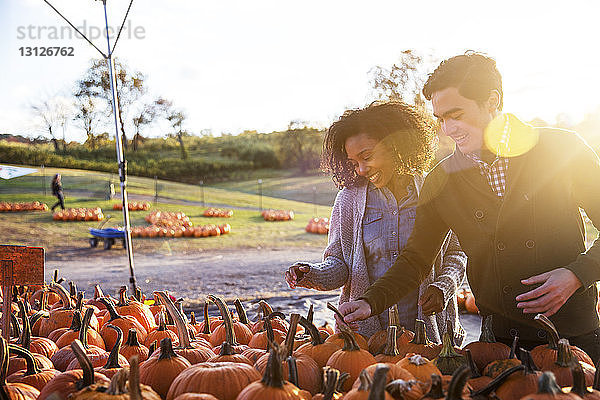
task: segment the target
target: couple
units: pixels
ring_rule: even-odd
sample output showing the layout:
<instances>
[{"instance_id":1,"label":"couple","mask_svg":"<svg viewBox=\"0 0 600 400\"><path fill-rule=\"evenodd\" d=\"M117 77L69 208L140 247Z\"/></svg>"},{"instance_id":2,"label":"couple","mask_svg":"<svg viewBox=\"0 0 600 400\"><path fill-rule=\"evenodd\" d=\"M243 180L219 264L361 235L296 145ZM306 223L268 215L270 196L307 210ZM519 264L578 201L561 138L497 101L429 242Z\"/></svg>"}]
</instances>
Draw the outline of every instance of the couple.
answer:
<instances>
[{"instance_id":1,"label":"couple","mask_svg":"<svg viewBox=\"0 0 600 400\"><path fill-rule=\"evenodd\" d=\"M316 264L298 263L286 270L286 280L291 287L300 286L324 290L343 287L339 307L347 322L360 333L368 336L387 325L385 309L399 303L404 326L413 327L415 318L425 319L430 339L439 341L446 320L454 321L457 344L461 343L463 332L458 322L454 294L464 278L465 268L482 316L492 314L496 339L509 345L514 335L519 335L521 347L530 348L547 341L533 320L534 314L543 313L554 322L562 336L583 349L596 361L600 355L600 328L596 311L597 293L595 282L600 279L600 244L596 243L586 252L580 207L600 227L600 161L592 149L575 133L549 128L537 129L523 123L510 114L501 114L503 99L501 76L493 59L477 53L468 53L444 60L430 76L422 92L430 100L441 131L455 141L457 149L422 178L432 158L432 134L424 119L411 107L396 103L378 104L347 113L331 126L325 139L324 160L341 188L333 208L330 235L323 262Z\"/></svg>"}]
</instances>

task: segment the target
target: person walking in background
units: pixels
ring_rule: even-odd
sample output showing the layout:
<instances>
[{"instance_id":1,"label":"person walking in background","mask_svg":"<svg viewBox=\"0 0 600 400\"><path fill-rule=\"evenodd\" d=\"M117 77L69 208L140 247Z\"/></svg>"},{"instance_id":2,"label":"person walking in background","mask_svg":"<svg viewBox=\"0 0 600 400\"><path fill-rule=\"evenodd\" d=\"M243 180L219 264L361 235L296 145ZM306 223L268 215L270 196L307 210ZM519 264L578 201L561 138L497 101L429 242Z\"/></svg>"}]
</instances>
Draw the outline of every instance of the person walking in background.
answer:
<instances>
[{"instance_id":1,"label":"person walking in background","mask_svg":"<svg viewBox=\"0 0 600 400\"><path fill-rule=\"evenodd\" d=\"M434 152L437 139L432 123L416 108L400 102L374 103L363 109L349 110L329 128L324 139L322 164L333 176L333 180L341 190L336 197L331 216L328 243L321 263L298 262L287 269L284 277L291 288L298 286L320 290L332 290L342 287L339 304L356 299L394 263L413 229L415 209L425 174L434 158ZM428 337L439 343L449 320L453 325L456 343L462 343L465 333L459 321L455 296L465 277L466 259L454 234L450 233L445 236L442 253L427 266L426 277L422 284L394 301L398 304L400 324L410 329L414 328L416 319L424 320ZM388 327L388 312L383 309L358 325L357 332L367 337Z\"/></svg>"},{"instance_id":2,"label":"person walking in background","mask_svg":"<svg viewBox=\"0 0 600 400\"><path fill-rule=\"evenodd\" d=\"M61 180L61 175L57 173L52 180L52 194L57 197L58 201L50 208L53 212L55 208L60 205L63 210L65 209L64 202L64 195Z\"/></svg>"},{"instance_id":3,"label":"person walking in background","mask_svg":"<svg viewBox=\"0 0 600 400\"><path fill-rule=\"evenodd\" d=\"M595 283L600 279L600 241L596 240L590 249L585 248L585 230L580 209L584 209L596 227L600 227L600 159L590 146L576 133L554 128L535 128L520 121L513 114L502 114L503 99L502 80L494 60L482 54L470 52L444 60L429 77L422 94L431 102L441 130L456 142L455 152L436 166L425 180L417 209L415 225L407 245L388 271L357 300L343 304L339 309L349 324L378 314L418 286L450 229L456 233L468 258L468 279L482 316L493 315L493 330L497 340L508 344L518 335L520 346L527 349L546 343L545 333L533 319L539 312L552 320L562 337L586 351L593 361L600 359L600 332L597 308L598 291Z\"/></svg>"}]
</instances>

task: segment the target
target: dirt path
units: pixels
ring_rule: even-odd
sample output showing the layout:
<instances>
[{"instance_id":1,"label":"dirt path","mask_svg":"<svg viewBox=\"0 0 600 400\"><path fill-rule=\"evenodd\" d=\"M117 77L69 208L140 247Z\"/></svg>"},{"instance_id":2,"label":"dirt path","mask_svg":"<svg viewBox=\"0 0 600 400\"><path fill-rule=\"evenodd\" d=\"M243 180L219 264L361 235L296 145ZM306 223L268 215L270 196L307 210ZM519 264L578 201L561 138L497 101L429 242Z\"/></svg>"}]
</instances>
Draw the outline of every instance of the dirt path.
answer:
<instances>
[{"instance_id":1,"label":"dirt path","mask_svg":"<svg viewBox=\"0 0 600 400\"><path fill-rule=\"evenodd\" d=\"M303 289L290 290L282 279L285 269L296 261L318 262L321 258L322 248L302 248L291 251L279 249L244 249L232 251L210 251L191 254L136 254L134 259L138 284L148 295L154 290L170 289L173 295L184 298L184 304L186 311L200 312L206 295L213 294L221 296L228 300L239 298L248 306L250 319L254 317L258 299L267 299L275 308L285 312L297 311L305 312L312 303L315 307L315 320L320 323L327 321L332 323L333 319L330 312L326 311L326 301L337 302L338 291L325 292ZM127 259L124 252L116 250L106 251L99 249L84 248L55 254L49 254L47 258L47 280L55 268L59 268L61 275L77 283L79 290L84 290L91 296L94 284L100 284L105 292L114 294L120 286L128 284L129 275ZM468 333L468 341L476 340L479 334L479 317L471 315L462 315L461 319Z\"/></svg>"}]
</instances>

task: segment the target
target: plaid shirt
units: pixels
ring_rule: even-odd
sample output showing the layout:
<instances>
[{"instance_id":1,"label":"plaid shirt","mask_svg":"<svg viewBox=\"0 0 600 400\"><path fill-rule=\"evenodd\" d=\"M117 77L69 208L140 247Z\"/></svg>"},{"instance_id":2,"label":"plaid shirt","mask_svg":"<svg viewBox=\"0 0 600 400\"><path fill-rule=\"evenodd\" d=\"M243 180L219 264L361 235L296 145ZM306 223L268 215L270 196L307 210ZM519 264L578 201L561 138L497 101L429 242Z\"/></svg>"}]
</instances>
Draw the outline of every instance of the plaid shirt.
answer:
<instances>
[{"instance_id":1,"label":"plaid shirt","mask_svg":"<svg viewBox=\"0 0 600 400\"><path fill-rule=\"evenodd\" d=\"M480 172L487 180L492 190L498 197L503 198L505 193L506 183L506 173L508 166L509 158L499 156L501 146L509 150L510 124L510 119L505 116L505 120L504 129L501 137L495 152L496 158L490 163L483 161L478 154L474 153L466 154L466 156L475 162L479 168Z\"/></svg>"}]
</instances>

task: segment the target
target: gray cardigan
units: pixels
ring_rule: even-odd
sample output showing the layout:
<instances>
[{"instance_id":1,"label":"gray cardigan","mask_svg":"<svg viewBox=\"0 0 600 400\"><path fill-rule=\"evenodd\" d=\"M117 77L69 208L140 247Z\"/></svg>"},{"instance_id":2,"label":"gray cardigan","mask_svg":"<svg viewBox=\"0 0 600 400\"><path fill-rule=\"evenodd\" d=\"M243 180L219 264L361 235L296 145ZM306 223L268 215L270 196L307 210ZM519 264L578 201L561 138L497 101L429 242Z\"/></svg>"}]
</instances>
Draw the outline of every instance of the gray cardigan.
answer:
<instances>
[{"instance_id":1,"label":"gray cardigan","mask_svg":"<svg viewBox=\"0 0 600 400\"><path fill-rule=\"evenodd\" d=\"M367 196L367 184L346 188L337 193L331 216L328 243L321 263L310 264L311 268L298 283L299 286L321 290L332 290L342 287L339 304L357 299L365 292L370 285L363 244L362 225ZM418 318L425 321L428 338L433 341L440 342L448 320L453 321L456 345L462 344L465 333L459 321L455 293L464 280L466 267L466 256L460 247L456 236L451 231L446 238L442 247L428 276L424 277L419 289L420 297L428 285L434 285L443 292L446 307L442 312L431 316L424 316L421 307L418 308ZM376 315L358 323L359 327L358 332L368 337L383 328ZM420 176L415 176L415 185L419 193L424 179ZM415 327L406 327L411 330Z\"/></svg>"}]
</instances>

